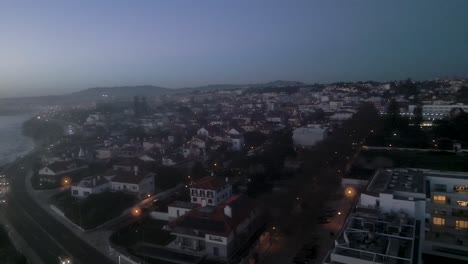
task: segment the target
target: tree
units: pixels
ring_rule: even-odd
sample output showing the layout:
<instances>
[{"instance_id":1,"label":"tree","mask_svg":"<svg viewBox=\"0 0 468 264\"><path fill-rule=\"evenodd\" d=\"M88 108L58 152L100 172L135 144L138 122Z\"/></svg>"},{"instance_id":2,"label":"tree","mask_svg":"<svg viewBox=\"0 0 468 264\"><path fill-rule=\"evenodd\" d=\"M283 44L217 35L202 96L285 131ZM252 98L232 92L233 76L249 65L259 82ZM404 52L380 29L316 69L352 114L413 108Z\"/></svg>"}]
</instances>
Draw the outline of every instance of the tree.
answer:
<instances>
[{"instance_id":1,"label":"tree","mask_svg":"<svg viewBox=\"0 0 468 264\"><path fill-rule=\"evenodd\" d=\"M203 165L200 161L197 161L193 166L191 169L191 175L190 175L193 180L196 180L201 178L205 176L207 176L206 171Z\"/></svg>"}]
</instances>

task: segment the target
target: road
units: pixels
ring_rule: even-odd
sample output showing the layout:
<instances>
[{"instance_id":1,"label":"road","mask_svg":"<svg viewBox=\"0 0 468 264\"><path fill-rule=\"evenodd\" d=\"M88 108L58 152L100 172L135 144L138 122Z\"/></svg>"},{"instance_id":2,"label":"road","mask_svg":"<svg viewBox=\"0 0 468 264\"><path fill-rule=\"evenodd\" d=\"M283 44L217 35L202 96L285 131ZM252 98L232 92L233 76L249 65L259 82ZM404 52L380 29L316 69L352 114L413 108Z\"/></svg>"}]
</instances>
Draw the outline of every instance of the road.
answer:
<instances>
[{"instance_id":1,"label":"road","mask_svg":"<svg viewBox=\"0 0 468 264\"><path fill-rule=\"evenodd\" d=\"M11 186L7 207L5 211L7 218L11 224L41 259L45 263L50 264L58 263L58 256L71 256L75 264L85 264L89 263L110 264L114 262L93 248L74 234L61 223L41 208L31 197L26 191L25 180L25 172L28 171L32 163L32 158L28 156L21 161L17 161L14 165L6 167L4 172L10 180Z\"/></svg>"}]
</instances>

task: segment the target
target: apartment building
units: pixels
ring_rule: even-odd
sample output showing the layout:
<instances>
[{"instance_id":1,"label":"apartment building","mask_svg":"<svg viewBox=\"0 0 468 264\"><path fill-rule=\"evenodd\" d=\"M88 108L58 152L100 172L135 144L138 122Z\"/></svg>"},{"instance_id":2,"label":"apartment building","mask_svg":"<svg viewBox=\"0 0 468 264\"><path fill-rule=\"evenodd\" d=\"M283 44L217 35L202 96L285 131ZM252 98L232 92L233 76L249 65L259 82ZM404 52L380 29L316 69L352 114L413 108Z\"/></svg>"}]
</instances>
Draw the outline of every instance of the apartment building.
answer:
<instances>
[{"instance_id":1,"label":"apartment building","mask_svg":"<svg viewBox=\"0 0 468 264\"><path fill-rule=\"evenodd\" d=\"M361 194L355 210L373 210L376 221L366 221L375 225L382 221L384 214L399 215L401 219L410 219L402 227L412 226L414 230L413 235L406 234L402 237L414 239L412 257L405 252L405 259L397 259L402 263L421 263L422 254L433 255L464 261L468 261L468 173L419 169L406 169L400 168L391 170L381 170L374 175L367 187ZM367 249L354 255L359 262L354 262L350 260L337 262L336 253L342 251L344 241L350 244L349 239L345 239L341 233L335 247L324 263L364 263L362 258L378 263L398 263L389 260L402 257L381 252L377 253L371 250L375 257L371 260ZM348 221L344 233L351 228L356 215L352 215ZM386 232L371 231L380 236ZM401 236L400 231L397 236Z\"/></svg>"}]
</instances>

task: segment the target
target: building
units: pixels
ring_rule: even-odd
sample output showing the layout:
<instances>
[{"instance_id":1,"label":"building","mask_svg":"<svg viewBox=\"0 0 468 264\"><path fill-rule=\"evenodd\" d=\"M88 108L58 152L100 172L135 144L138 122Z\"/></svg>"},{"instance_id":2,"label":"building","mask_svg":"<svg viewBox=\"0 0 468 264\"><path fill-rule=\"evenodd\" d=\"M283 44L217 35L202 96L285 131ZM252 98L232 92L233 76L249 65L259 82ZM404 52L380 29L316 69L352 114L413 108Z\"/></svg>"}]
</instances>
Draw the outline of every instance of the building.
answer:
<instances>
[{"instance_id":1,"label":"building","mask_svg":"<svg viewBox=\"0 0 468 264\"><path fill-rule=\"evenodd\" d=\"M100 176L90 176L85 178L84 178L80 181L71 185L71 195L75 197L82 198L84 198L92 194L97 194L111 189L111 185L109 181L105 178Z\"/></svg>"},{"instance_id":2,"label":"building","mask_svg":"<svg viewBox=\"0 0 468 264\"><path fill-rule=\"evenodd\" d=\"M200 206L201 205L188 202L180 201L174 201L174 202L168 205L168 221L172 221L184 215L194 209L200 207Z\"/></svg>"},{"instance_id":3,"label":"building","mask_svg":"<svg viewBox=\"0 0 468 264\"><path fill-rule=\"evenodd\" d=\"M216 206L209 206L199 207L190 211L170 224L172 230L171 234L176 236L176 240L169 245L171 247L186 251L198 255L204 255L211 259L226 260L231 258L244 248L249 248L251 243L251 238L254 237L263 225L263 220L261 212L248 197L241 195L236 195L221 203Z\"/></svg>"},{"instance_id":4,"label":"building","mask_svg":"<svg viewBox=\"0 0 468 264\"><path fill-rule=\"evenodd\" d=\"M454 109L460 109L464 111L464 112L468 112L468 105L462 104L439 104L436 103L432 104L426 104L422 105L422 116L424 120L431 121L442 119L448 117ZM402 115L406 115L413 116L414 114L414 109L418 106L414 105L409 105L408 108L408 112L401 112Z\"/></svg>"},{"instance_id":5,"label":"building","mask_svg":"<svg viewBox=\"0 0 468 264\"><path fill-rule=\"evenodd\" d=\"M40 169L38 173L39 177L41 183L52 184L57 184L61 182L63 176L69 176L74 173L87 169L88 165L83 161L78 159L66 161L57 161L50 164Z\"/></svg>"},{"instance_id":6,"label":"building","mask_svg":"<svg viewBox=\"0 0 468 264\"><path fill-rule=\"evenodd\" d=\"M408 218L415 220L415 226L419 231L419 243L420 255L437 256L464 261L468 261L468 216L468 173L419 169L401 169L381 170L376 173L365 190L361 193L356 209L362 209L375 210L382 214L386 213L403 215Z\"/></svg>"},{"instance_id":7,"label":"building","mask_svg":"<svg viewBox=\"0 0 468 264\"><path fill-rule=\"evenodd\" d=\"M217 177L213 176L207 176L196 181L190 185L190 192L191 202L204 206L209 205L216 205L224 201L232 196L232 185L226 181Z\"/></svg>"},{"instance_id":8,"label":"building","mask_svg":"<svg viewBox=\"0 0 468 264\"><path fill-rule=\"evenodd\" d=\"M115 176L112 177L111 182L111 190L116 191L122 191L134 194L141 198L149 194L153 194L155 190L155 173L139 170L137 166L135 166L133 171L114 171Z\"/></svg>"},{"instance_id":9,"label":"building","mask_svg":"<svg viewBox=\"0 0 468 264\"><path fill-rule=\"evenodd\" d=\"M414 264L418 263L419 242L417 238L419 234L419 222L403 213L382 213L377 210L365 209L356 212L349 217L345 227L338 237L335 241L335 246L327 257L324 263L370 264L381 263L391 263Z\"/></svg>"},{"instance_id":10,"label":"building","mask_svg":"<svg viewBox=\"0 0 468 264\"><path fill-rule=\"evenodd\" d=\"M328 130L327 128L322 125L309 125L306 127L302 127L298 128L293 131L292 139L295 146L306 147L312 147L318 142L322 140L327 136Z\"/></svg>"}]
</instances>

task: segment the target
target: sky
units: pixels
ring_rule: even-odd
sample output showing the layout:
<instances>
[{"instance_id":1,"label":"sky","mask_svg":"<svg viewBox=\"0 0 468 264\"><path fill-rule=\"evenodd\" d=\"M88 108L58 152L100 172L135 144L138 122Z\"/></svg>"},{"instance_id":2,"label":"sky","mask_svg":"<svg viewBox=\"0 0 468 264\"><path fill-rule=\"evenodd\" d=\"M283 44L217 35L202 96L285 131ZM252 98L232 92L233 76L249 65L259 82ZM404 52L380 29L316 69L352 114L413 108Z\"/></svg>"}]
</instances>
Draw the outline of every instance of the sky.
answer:
<instances>
[{"instance_id":1,"label":"sky","mask_svg":"<svg viewBox=\"0 0 468 264\"><path fill-rule=\"evenodd\" d=\"M435 0L402 1L355 0L351 1L277 0L206 0L200 1L164 0L132 1L108 0L52 1L1 0L0 5L0 97L61 94L97 86L153 85L176 88L228 83L232 84L257 83L279 80L303 81L308 83L363 80L428 79L447 76L468 77L468 1L462 0L441 1Z\"/></svg>"}]
</instances>

